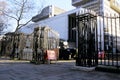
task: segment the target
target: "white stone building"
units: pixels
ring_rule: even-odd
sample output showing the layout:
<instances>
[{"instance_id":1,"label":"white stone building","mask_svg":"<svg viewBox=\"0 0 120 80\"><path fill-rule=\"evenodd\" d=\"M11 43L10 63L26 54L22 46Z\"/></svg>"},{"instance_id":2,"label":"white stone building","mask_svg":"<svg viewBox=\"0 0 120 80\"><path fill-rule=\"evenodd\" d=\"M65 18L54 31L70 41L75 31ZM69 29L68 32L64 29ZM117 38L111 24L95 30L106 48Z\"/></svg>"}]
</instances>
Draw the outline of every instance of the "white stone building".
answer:
<instances>
[{"instance_id":1,"label":"white stone building","mask_svg":"<svg viewBox=\"0 0 120 80\"><path fill-rule=\"evenodd\" d=\"M76 9L69 11L67 11L67 12L62 9L56 8L58 7L50 6L49 6L43 9L43 11L32 19L36 26L38 25L40 26L44 26L46 25L52 27L52 29L56 30L60 35L60 38L65 40L69 42L69 45L75 46L76 40L76 32L77 31L73 30L76 26L76 17L77 13L83 10L84 11L86 11L86 9L95 11L99 16L113 17L116 16L116 17L119 16L120 10L120 0L72 0L72 5L77 8ZM109 30L109 34L113 33L114 36L116 34L115 31L116 33L114 26L116 25L112 24L113 28L110 27L111 26L110 21L110 19L107 20L99 17L98 20L98 26L102 25L101 31L102 30ZM120 38L120 33L119 24L120 24L118 21L116 22L117 28L117 36L119 36ZM101 39L102 42L104 42L103 37L105 36L102 36ZM103 29L102 21L105 21L104 23L104 27ZM114 19L112 23L115 23ZM113 32L110 31L113 30ZM100 22L101 20L101 23L99 23ZM107 27L108 25L109 27ZM102 45L104 45L103 43ZM100 41L100 38L99 39Z\"/></svg>"}]
</instances>

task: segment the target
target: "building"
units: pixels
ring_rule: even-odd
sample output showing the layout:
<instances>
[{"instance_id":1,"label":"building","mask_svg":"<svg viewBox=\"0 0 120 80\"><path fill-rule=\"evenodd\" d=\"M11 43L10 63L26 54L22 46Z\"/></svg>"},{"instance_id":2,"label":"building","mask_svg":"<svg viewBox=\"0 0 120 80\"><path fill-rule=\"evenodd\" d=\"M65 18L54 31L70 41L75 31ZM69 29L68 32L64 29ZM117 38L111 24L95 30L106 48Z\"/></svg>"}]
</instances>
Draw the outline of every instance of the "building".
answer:
<instances>
[{"instance_id":1,"label":"building","mask_svg":"<svg viewBox=\"0 0 120 80\"><path fill-rule=\"evenodd\" d=\"M32 21L35 22L35 25L39 25L42 26L47 25L51 27L55 30L59 32L60 34L60 38L65 40L69 42L69 45L72 47L77 45L75 45L76 41L76 35L77 37L75 28L76 26L76 19L77 13L81 11L85 11L86 9L94 11L100 16L113 17L116 15L117 16L119 15L120 11L119 7L116 6L119 6L119 0L72 0L72 5L76 7L76 9L69 11L67 11L67 12L62 9L52 6L45 7L40 14L37 15L32 18ZM109 34L111 33L110 31L112 28L105 26L106 25L111 26L110 22L109 21L108 19L109 24L106 23L108 22L104 22L104 26L104 30L109 30ZM108 21L103 19L104 18L99 18L98 22L99 21ZM120 33L120 31L117 26L117 34L119 35ZM104 42L104 40L102 38L105 36L102 36L101 41ZM118 27L119 25L119 23L118 22L116 23ZM115 31L112 33L115 34ZM112 22L115 23L115 21ZM113 26L114 26L116 25L111 25ZM102 22L101 24L103 24ZM102 27L101 29L103 29ZM102 45L104 45L103 43ZM100 38L99 39L100 41Z\"/></svg>"},{"instance_id":2,"label":"building","mask_svg":"<svg viewBox=\"0 0 120 80\"><path fill-rule=\"evenodd\" d=\"M93 10L97 13L99 13L103 11L101 7L102 5L102 0L72 0L72 6L76 7L77 8L81 7Z\"/></svg>"},{"instance_id":3,"label":"building","mask_svg":"<svg viewBox=\"0 0 120 80\"><path fill-rule=\"evenodd\" d=\"M47 18L39 21L39 19L36 23L35 21L35 24L38 25L42 26L47 25L51 27L56 31L58 31L59 35L60 33L60 38L68 42L69 43L69 47L75 47L76 45L76 30L73 29L76 27L76 16L77 12L81 12L86 10L87 11L86 14L88 11L90 11L82 8L77 8L75 9L74 9L70 11L65 12L61 14L57 15L53 17Z\"/></svg>"},{"instance_id":4,"label":"building","mask_svg":"<svg viewBox=\"0 0 120 80\"><path fill-rule=\"evenodd\" d=\"M32 18L32 21L36 23L34 24L37 25L42 26L47 25L51 27L55 30L59 32L60 34L60 38L66 41L70 41L75 42L71 44L74 44L75 47L76 36L76 32L72 30L73 27L75 27L75 16L77 11L79 11L79 9L77 9L70 11L66 12L65 10L59 8L52 5L53 6L48 6L43 9L41 13L37 15ZM70 30L69 34L66 32L68 32L68 26L70 26L71 30L70 28L69 30ZM74 23L70 22L73 21L74 21ZM68 35L69 35L69 39L68 40ZM72 34L72 37L70 37L71 36Z\"/></svg>"},{"instance_id":5,"label":"building","mask_svg":"<svg viewBox=\"0 0 120 80\"><path fill-rule=\"evenodd\" d=\"M120 30L119 26L120 26L119 18L120 14L119 16L120 12L120 0L72 0L72 5L77 8L81 7L84 8L89 9L94 11L100 16L102 17L100 19L99 17L98 29L99 27L98 37L99 35L98 39L98 43L101 43L97 46L101 46L99 45L101 44L102 48L103 51L105 49L103 48L110 46L112 41L114 42L111 44L116 44L114 45L113 45L113 49L117 43L117 46L119 49L120 45ZM115 39L111 39L111 36L115 37L113 38ZM100 29L100 27L102 24L103 26ZM105 23L100 23L100 22L104 22ZM103 33L102 34L102 35L99 34ZM105 40L103 39L104 37L105 39Z\"/></svg>"},{"instance_id":6,"label":"building","mask_svg":"<svg viewBox=\"0 0 120 80\"><path fill-rule=\"evenodd\" d=\"M35 22L41 21L41 20L49 18L60 14L64 12L65 12L65 10L52 5L51 5L49 6L48 6L44 8L43 9L40 14L37 15L32 18L32 21Z\"/></svg>"},{"instance_id":7,"label":"building","mask_svg":"<svg viewBox=\"0 0 120 80\"><path fill-rule=\"evenodd\" d=\"M82 7L83 8L90 9L94 11L98 14L102 15L104 13L105 14L109 14L111 11L112 14L116 13L120 13L120 1L118 0L72 0L72 5L77 8Z\"/></svg>"}]
</instances>

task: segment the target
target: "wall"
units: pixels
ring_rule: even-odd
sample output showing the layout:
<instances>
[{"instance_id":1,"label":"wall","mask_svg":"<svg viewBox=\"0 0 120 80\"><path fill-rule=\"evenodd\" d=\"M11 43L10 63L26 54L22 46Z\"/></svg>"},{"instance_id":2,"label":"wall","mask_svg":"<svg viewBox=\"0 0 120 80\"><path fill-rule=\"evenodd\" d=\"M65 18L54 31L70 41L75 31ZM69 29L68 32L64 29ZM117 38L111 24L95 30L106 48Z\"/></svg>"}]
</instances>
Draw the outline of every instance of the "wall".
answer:
<instances>
[{"instance_id":1,"label":"wall","mask_svg":"<svg viewBox=\"0 0 120 80\"><path fill-rule=\"evenodd\" d=\"M60 38L67 40L68 38L68 16L66 15L62 15L58 16L46 19L47 20L42 20L42 21L35 23L41 26L45 26L46 25L50 26L53 30L57 31L60 35Z\"/></svg>"},{"instance_id":2,"label":"wall","mask_svg":"<svg viewBox=\"0 0 120 80\"><path fill-rule=\"evenodd\" d=\"M45 26L46 25L50 27L54 30L58 32L60 34L60 38L66 40L68 40L68 26L69 28L68 23L68 15L75 13L81 10L83 10L83 8L77 8L79 9L74 9L70 11L68 11L59 15L46 19L35 23L37 24L35 25Z\"/></svg>"}]
</instances>

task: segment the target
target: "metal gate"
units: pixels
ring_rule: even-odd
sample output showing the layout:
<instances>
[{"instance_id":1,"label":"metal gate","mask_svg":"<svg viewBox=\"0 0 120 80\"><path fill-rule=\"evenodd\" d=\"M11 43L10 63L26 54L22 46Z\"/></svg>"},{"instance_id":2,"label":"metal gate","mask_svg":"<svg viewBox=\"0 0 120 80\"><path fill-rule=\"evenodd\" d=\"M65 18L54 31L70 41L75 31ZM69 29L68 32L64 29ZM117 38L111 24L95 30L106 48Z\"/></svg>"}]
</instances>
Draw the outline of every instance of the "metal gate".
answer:
<instances>
[{"instance_id":1,"label":"metal gate","mask_svg":"<svg viewBox=\"0 0 120 80\"><path fill-rule=\"evenodd\" d=\"M120 15L116 14L106 14L103 16L99 16L98 21L99 19L98 24L98 66L103 67L110 66L108 67L113 68L117 70L120 70Z\"/></svg>"},{"instance_id":2,"label":"metal gate","mask_svg":"<svg viewBox=\"0 0 120 80\"><path fill-rule=\"evenodd\" d=\"M97 44L96 44L97 42L96 35L95 36L97 29L96 31L97 25L96 26L97 18L96 16L89 13L84 13L86 14L78 15L77 18L77 22L78 30L77 28L78 32L78 54L76 62L76 65L81 66L89 66L87 67L95 66L97 63Z\"/></svg>"},{"instance_id":3,"label":"metal gate","mask_svg":"<svg viewBox=\"0 0 120 80\"><path fill-rule=\"evenodd\" d=\"M120 70L120 16L117 14L107 14L103 16L100 16L89 13L83 13L85 14L80 14L76 16L77 29L78 39L78 53L76 61L76 65L79 66L89 67L96 66L101 66L108 67L108 66L113 68L113 67L118 70L119 68Z\"/></svg>"}]
</instances>

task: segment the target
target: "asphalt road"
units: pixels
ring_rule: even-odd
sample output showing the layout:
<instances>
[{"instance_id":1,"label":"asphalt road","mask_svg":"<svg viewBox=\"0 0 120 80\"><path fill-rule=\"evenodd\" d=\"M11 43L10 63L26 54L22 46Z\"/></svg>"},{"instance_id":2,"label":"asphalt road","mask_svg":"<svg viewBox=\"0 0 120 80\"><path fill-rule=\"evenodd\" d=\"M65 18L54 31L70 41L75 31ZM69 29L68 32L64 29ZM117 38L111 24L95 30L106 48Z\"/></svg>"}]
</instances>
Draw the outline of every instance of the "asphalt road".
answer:
<instances>
[{"instance_id":1,"label":"asphalt road","mask_svg":"<svg viewBox=\"0 0 120 80\"><path fill-rule=\"evenodd\" d=\"M74 69L72 68L75 66L75 62L74 60L62 61L53 62L52 64L43 64L37 65L29 63L29 61L21 61L5 60L0 60L0 80L120 80L120 74L110 73L106 72L90 71L85 71Z\"/></svg>"}]
</instances>

